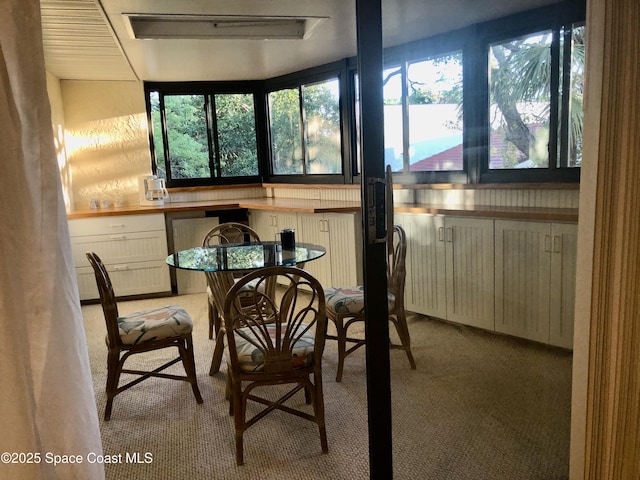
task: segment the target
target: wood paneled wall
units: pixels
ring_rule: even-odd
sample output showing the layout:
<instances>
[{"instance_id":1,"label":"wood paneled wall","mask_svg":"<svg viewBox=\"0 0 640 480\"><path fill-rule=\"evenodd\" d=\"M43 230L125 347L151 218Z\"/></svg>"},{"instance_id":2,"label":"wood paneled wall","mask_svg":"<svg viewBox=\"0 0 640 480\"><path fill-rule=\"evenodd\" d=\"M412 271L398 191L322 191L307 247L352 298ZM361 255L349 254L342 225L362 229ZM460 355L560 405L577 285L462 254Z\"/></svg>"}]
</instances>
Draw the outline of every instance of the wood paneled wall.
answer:
<instances>
[{"instance_id":1,"label":"wood paneled wall","mask_svg":"<svg viewBox=\"0 0 640 480\"><path fill-rule=\"evenodd\" d=\"M638 96L640 65L640 3L636 0L588 0L587 93L585 107L585 148L595 160L589 160L581 191L590 193L580 198L581 236L578 278L587 273L590 289L578 293L576 321L590 331L582 349L577 349L574 364L579 366L582 357L588 361L588 369L583 369L586 388L585 415L574 414L572 446L572 479L623 480L640 478L640 254L640 134L640 103ZM574 408L580 411L580 388L581 372L574 377ZM583 320L577 311L588 315L588 321ZM589 300L587 305L579 305L580 300ZM579 438L584 432L584 444Z\"/></svg>"}]
</instances>

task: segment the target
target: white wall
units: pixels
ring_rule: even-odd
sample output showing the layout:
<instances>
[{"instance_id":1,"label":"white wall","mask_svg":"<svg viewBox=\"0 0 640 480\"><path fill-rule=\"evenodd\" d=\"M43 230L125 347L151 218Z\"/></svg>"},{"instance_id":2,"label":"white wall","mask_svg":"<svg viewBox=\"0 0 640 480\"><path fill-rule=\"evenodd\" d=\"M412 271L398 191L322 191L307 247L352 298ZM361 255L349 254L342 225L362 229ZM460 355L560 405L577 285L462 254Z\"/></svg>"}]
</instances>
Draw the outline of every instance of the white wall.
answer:
<instances>
[{"instance_id":1,"label":"white wall","mask_svg":"<svg viewBox=\"0 0 640 480\"><path fill-rule=\"evenodd\" d=\"M72 209L86 209L90 198L115 200L120 198L125 204L138 204L138 176L151 174L151 164L143 86L142 82L107 82L62 80L60 86L64 108L67 152L71 173Z\"/></svg>"}]
</instances>

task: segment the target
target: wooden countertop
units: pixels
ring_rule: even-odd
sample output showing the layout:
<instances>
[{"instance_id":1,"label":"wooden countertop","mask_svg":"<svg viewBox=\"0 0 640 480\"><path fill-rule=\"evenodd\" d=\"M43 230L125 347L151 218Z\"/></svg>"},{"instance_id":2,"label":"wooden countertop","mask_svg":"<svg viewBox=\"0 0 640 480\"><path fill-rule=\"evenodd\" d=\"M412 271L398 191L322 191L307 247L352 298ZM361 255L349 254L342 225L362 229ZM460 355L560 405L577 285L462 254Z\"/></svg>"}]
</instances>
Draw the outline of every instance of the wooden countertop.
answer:
<instances>
[{"instance_id":1,"label":"wooden countertop","mask_svg":"<svg viewBox=\"0 0 640 480\"><path fill-rule=\"evenodd\" d=\"M395 204L394 208L394 212L399 213L419 213L438 214L471 217L479 217L518 220L570 222L578 222L578 209L564 208L524 207L488 206L444 205Z\"/></svg>"},{"instance_id":2,"label":"wooden countertop","mask_svg":"<svg viewBox=\"0 0 640 480\"><path fill-rule=\"evenodd\" d=\"M360 211L360 202L330 201L278 198L250 198L248 199L218 200L168 203L162 206L151 206L131 205L120 207L74 210L67 214L67 219L85 218L106 216L174 212L209 210L224 210L241 208L265 210L273 210L308 213L322 213L326 212L349 213L355 213Z\"/></svg>"},{"instance_id":3,"label":"wooden countertop","mask_svg":"<svg viewBox=\"0 0 640 480\"><path fill-rule=\"evenodd\" d=\"M224 210L240 208L263 210L271 210L306 213L356 213L360 211L360 202L307 200L303 199L275 198L250 198L244 199L168 203L162 206L142 206L138 205L93 209L75 210L67 214L68 219L85 218L104 216L208 210ZM396 204L394 209L395 213L420 213L522 220L570 222L578 222L578 210L568 208L520 207L444 205L402 204Z\"/></svg>"}]
</instances>

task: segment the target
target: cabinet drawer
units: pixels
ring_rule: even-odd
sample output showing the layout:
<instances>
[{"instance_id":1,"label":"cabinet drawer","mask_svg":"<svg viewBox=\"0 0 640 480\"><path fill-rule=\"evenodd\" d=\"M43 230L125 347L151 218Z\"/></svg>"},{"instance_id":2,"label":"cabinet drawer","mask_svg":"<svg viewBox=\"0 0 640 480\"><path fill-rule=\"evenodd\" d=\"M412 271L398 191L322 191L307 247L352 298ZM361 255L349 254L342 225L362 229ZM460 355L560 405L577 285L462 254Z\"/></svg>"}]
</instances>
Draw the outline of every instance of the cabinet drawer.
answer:
<instances>
[{"instance_id":1,"label":"cabinet drawer","mask_svg":"<svg viewBox=\"0 0 640 480\"><path fill-rule=\"evenodd\" d=\"M96 235L73 237L71 239L73 258L75 267L90 266L86 257L86 251L92 251L98 254L105 265L117 263L138 262L165 259L167 254L167 245L166 234L163 230L159 231L123 233L113 233L109 235Z\"/></svg>"},{"instance_id":2,"label":"cabinet drawer","mask_svg":"<svg viewBox=\"0 0 640 480\"><path fill-rule=\"evenodd\" d=\"M137 232L159 230L165 230L165 225L164 214L125 215L74 219L68 221L71 237L104 234L114 234L132 232Z\"/></svg>"},{"instance_id":3,"label":"cabinet drawer","mask_svg":"<svg viewBox=\"0 0 640 480\"><path fill-rule=\"evenodd\" d=\"M169 267L163 259L155 261L131 263L107 264L105 266L113 285L115 296L123 296L164 292L171 292ZM76 274L78 282L78 287L81 300L98 299L99 295L93 269L89 266L76 268Z\"/></svg>"}]
</instances>

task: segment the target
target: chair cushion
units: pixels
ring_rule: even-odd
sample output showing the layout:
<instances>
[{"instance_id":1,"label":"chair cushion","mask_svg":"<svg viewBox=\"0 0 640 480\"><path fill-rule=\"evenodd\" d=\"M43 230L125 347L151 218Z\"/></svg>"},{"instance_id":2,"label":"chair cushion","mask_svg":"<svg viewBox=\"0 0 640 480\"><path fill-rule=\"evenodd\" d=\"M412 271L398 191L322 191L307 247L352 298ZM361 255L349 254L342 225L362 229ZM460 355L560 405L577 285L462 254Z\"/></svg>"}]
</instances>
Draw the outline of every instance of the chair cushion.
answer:
<instances>
[{"instance_id":1,"label":"chair cushion","mask_svg":"<svg viewBox=\"0 0 640 480\"><path fill-rule=\"evenodd\" d=\"M193 323L188 313L181 307L172 305L156 309L134 313L124 316L118 317L119 333L123 344L132 345L148 341L168 338L185 334L191 332L193 328Z\"/></svg>"},{"instance_id":2,"label":"chair cushion","mask_svg":"<svg viewBox=\"0 0 640 480\"><path fill-rule=\"evenodd\" d=\"M364 286L347 286L345 287L332 287L324 290L326 303L326 309L341 314L347 314L360 315L364 313ZM393 309L395 301L395 297L390 291L388 294L388 309Z\"/></svg>"},{"instance_id":3,"label":"chair cushion","mask_svg":"<svg viewBox=\"0 0 640 480\"><path fill-rule=\"evenodd\" d=\"M236 330L235 339L236 347L240 369L245 372L260 372L264 370L264 355L255 345L237 333L239 331L243 332L247 336L254 339L256 338L249 327L245 327ZM292 353L292 366L294 369L306 367L313 363L313 358L315 338L313 331L307 331L302 336L295 344ZM276 334L276 324L268 324L267 328L270 337L275 340ZM301 324L299 328L302 329L306 328L306 324Z\"/></svg>"}]
</instances>

